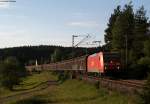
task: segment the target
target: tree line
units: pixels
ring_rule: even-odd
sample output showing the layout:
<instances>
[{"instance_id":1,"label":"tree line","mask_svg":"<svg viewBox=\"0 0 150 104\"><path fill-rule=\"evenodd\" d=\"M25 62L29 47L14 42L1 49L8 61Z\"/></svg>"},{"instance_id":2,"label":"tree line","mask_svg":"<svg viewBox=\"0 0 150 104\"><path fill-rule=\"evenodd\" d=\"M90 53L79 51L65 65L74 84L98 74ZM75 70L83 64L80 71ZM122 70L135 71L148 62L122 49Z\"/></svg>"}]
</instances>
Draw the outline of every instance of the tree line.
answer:
<instances>
[{"instance_id":1,"label":"tree line","mask_svg":"<svg viewBox=\"0 0 150 104\"><path fill-rule=\"evenodd\" d=\"M96 48L97 47L91 48L87 48L79 47L75 48L69 47L56 46L46 45L41 45L39 46L30 46L16 47L0 49L0 61L2 61L6 59L6 58L11 56L16 57L19 61L21 63L27 65L34 65L36 60L37 60L38 64L43 64L53 62L59 61L72 58L74 57L78 57L83 55L90 54L97 52L100 50L100 47Z\"/></svg>"},{"instance_id":2,"label":"tree line","mask_svg":"<svg viewBox=\"0 0 150 104\"><path fill-rule=\"evenodd\" d=\"M104 38L105 36L105 41L106 43L105 48L110 51L116 51L121 53L121 58L122 65L127 74L132 77L140 77L138 78L145 77L148 71L149 73L150 71L150 23L148 18L146 15L146 11L144 8L144 6L142 6L138 9L135 11L133 10L133 6L131 2L130 3L123 6L124 7L118 6L115 8L109 19L109 21L106 28Z\"/></svg>"},{"instance_id":3,"label":"tree line","mask_svg":"<svg viewBox=\"0 0 150 104\"><path fill-rule=\"evenodd\" d=\"M25 46L23 47L17 47L0 49L0 86L4 87L10 90L15 90L12 88L16 85L20 84L20 81L21 83L23 77L25 77L29 74L25 68L25 65L35 65L37 59L38 63L38 64L42 64L55 62L63 60L77 57L82 56L88 54L92 54L92 53L97 51L98 53L99 48L74 48L70 47L52 46Z\"/></svg>"}]
</instances>

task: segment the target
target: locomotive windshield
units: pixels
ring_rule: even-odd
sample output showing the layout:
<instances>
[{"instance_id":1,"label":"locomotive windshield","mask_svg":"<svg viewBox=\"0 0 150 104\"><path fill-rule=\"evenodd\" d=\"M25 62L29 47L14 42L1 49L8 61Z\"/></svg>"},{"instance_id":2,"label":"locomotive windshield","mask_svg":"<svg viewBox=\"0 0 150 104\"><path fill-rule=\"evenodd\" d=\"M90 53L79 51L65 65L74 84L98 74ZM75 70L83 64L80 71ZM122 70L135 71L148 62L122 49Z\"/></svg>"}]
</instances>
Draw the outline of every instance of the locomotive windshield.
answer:
<instances>
[{"instance_id":1,"label":"locomotive windshield","mask_svg":"<svg viewBox=\"0 0 150 104\"><path fill-rule=\"evenodd\" d=\"M112 53L103 53L104 60L105 64L107 62L117 61L120 61L120 54L116 52Z\"/></svg>"}]
</instances>

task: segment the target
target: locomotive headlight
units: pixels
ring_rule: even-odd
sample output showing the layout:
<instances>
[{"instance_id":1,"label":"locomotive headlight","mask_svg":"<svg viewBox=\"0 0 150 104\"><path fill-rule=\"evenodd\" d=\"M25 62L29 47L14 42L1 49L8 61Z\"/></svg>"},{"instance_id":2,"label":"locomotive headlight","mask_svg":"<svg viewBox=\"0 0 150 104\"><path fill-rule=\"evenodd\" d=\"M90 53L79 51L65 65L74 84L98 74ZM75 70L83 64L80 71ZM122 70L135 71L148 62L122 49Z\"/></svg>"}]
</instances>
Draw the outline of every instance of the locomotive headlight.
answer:
<instances>
[{"instance_id":1,"label":"locomotive headlight","mask_svg":"<svg viewBox=\"0 0 150 104\"><path fill-rule=\"evenodd\" d=\"M118 65L117 67L118 71L120 68Z\"/></svg>"}]
</instances>

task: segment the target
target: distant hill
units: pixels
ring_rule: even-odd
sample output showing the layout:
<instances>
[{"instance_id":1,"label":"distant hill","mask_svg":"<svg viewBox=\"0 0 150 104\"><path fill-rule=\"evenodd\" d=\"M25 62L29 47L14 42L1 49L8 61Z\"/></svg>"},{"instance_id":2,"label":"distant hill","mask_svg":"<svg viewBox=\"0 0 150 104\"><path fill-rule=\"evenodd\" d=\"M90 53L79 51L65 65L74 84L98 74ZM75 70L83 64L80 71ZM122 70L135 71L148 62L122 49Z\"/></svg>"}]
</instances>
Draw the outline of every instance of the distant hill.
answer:
<instances>
[{"instance_id":1,"label":"distant hill","mask_svg":"<svg viewBox=\"0 0 150 104\"><path fill-rule=\"evenodd\" d=\"M4 60L6 58L10 56L16 57L16 58L21 61L20 62L27 65L28 64L35 64L35 60L39 61L38 62L38 64L49 63L51 62L51 56L54 52L56 49L60 51L61 55L61 59L60 60L68 59L74 57L82 56L82 55L94 53L98 51L98 48L74 48L72 51L72 47L53 46L43 45L39 45L41 46L28 46L16 47L0 49L0 60Z\"/></svg>"}]
</instances>

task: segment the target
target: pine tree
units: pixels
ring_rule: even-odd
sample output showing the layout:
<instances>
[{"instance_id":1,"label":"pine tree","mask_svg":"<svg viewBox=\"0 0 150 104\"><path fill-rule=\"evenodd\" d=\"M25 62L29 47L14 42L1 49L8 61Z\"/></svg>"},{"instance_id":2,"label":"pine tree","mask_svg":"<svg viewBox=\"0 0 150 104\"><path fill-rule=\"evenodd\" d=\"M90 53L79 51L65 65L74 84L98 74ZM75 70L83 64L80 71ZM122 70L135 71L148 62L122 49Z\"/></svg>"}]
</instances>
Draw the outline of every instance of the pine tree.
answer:
<instances>
[{"instance_id":1,"label":"pine tree","mask_svg":"<svg viewBox=\"0 0 150 104\"><path fill-rule=\"evenodd\" d=\"M148 18L146 16L146 11L145 11L143 6L139 8L135 14L134 19L135 23L134 21L134 31L133 42L131 46L132 46L132 50L131 48L132 53L130 53L132 57L131 61L133 62L137 62L137 60L141 58L143 55L144 42L147 38L148 28L149 24L148 23Z\"/></svg>"},{"instance_id":2,"label":"pine tree","mask_svg":"<svg viewBox=\"0 0 150 104\"><path fill-rule=\"evenodd\" d=\"M147 79L147 81L144 87L144 89L140 97L140 104L150 104L150 74Z\"/></svg>"},{"instance_id":3,"label":"pine tree","mask_svg":"<svg viewBox=\"0 0 150 104\"><path fill-rule=\"evenodd\" d=\"M2 64L1 62L0 69L0 82L2 86L7 88L11 90L12 90L14 85L19 84L21 82L21 78L25 76L24 74L26 73L26 69L20 65L18 60L16 58L12 57L8 57Z\"/></svg>"},{"instance_id":4,"label":"pine tree","mask_svg":"<svg viewBox=\"0 0 150 104\"><path fill-rule=\"evenodd\" d=\"M130 2L129 4L124 6L124 8L120 14L117 18L113 28L112 31L112 37L113 35L112 44L113 50L119 51L121 54L122 59L120 60L122 60L122 64L125 69L125 65L127 65L128 55L129 50L132 48L131 46L133 38L133 34L134 22L134 16L133 7ZM126 59L126 63L125 61Z\"/></svg>"},{"instance_id":5,"label":"pine tree","mask_svg":"<svg viewBox=\"0 0 150 104\"><path fill-rule=\"evenodd\" d=\"M148 57L150 57L150 39L144 42L144 54Z\"/></svg>"},{"instance_id":6,"label":"pine tree","mask_svg":"<svg viewBox=\"0 0 150 104\"><path fill-rule=\"evenodd\" d=\"M115 13L111 14L110 20L109 18L109 23L106 25L108 26L106 30L105 31L105 36L104 34L106 46L110 49L112 49L112 37L113 39L112 34L112 30L116 21L117 18L120 14L121 13L120 6L116 6L118 7L115 9L114 8L114 12Z\"/></svg>"},{"instance_id":7,"label":"pine tree","mask_svg":"<svg viewBox=\"0 0 150 104\"><path fill-rule=\"evenodd\" d=\"M61 60L61 53L60 49L56 48L54 51L54 52L51 56L51 62L56 62Z\"/></svg>"},{"instance_id":8,"label":"pine tree","mask_svg":"<svg viewBox=\"0 0 150 104\"><path fill-rule=\"evenodd\" d=\"M133 8L131 4L128 4L127 6L126 4L123 10L119 16L118 17L116 21L113 30L112 28L113 40L113 48L118 49L116 50L126 49L124 48L128 47L129 50L131 48L129 44L127 45L129 46L126 46L126 40L128 43L132 43L133 33L134 21L134 17Z\"/></svg>"}]
</instances>

